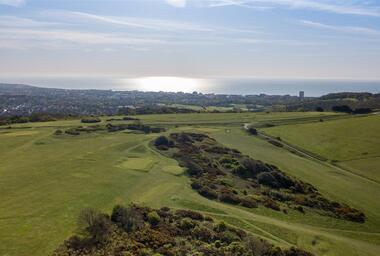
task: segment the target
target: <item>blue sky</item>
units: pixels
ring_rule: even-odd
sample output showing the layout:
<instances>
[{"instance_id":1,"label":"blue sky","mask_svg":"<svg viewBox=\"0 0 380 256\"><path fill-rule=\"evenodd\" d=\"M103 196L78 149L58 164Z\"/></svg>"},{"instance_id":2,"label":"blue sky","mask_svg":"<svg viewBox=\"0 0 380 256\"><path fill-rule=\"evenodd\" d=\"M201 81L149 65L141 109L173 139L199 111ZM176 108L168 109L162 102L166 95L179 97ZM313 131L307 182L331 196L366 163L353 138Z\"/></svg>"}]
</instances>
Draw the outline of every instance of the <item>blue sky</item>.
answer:
<instances>
[{"instance_id":1,"label":"blue sky","mask_svg":"<svg viewBox=\"0 0 380 256\"><path fill-rule=\"evenodd\" d=\"M0 75L110 75L143 76L233 77L303 78L380 79L380 1L304 0L121 0L0 0Z\"/></svg>"}]
</instances>

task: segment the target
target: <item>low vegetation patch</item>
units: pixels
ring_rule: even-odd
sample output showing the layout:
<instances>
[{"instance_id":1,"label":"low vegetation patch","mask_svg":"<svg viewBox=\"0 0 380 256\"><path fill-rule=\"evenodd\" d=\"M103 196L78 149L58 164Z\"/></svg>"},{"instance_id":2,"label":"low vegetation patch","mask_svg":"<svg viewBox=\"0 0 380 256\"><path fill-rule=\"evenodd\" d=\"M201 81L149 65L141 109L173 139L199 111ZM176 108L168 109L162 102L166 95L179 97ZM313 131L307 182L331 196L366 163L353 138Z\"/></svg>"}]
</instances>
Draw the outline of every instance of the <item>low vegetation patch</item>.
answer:
<instances>
[{"instance_id":1,"label":"low vegetation patch","mask_svg":"<svg viewBox=\"0 0 380 256\"><path fill-rule=\"evenodd\" d=\"M75 128L70 128L64 131L65 134L77 136L81 134L82 133L89 133L101 131L115 132L120 131L127 130L131 130L140 131L146 134L153 133L159 133L165 131L165 129L163 128L157 127L153 127L139 123L129 124L120 124L116 125L112 124L108 123L110 124L104 125L80 126ZM54 135L60 135L64 132L60 130L54 131Z\"/></svg>"},{"instance_id":2,"label":"low vegetation patch","mask_svg":"<svg viewBox=\"0 0 380 256\"><path fill-rule=\"evenodd\" d=\"M312 209L322 214L357 222L365 222L365 215L360 211L340 203L331 201L321 195L314 186L289 176L273 165L267 164L244 155L237 150L225 147L206 135L195 133L172 133L169 138L162 136L157 138L154 144L161 152L177 160L183 166L187 168L187 172L191 179L191 187L204 197L214 200L218 200L227 203L252 208L262 205L268 208L286 213L289 208L305 212L304 208Z\"/></svg>"},{"instance_id":3,"label":"low vegetation patch","mask_svg":"<svg viewBox=\"0 0 380 256\"><path fill-rule=\"evenodd\" d=\"M250 255L261 256L312 256L311 253L293 247L289 249L281 249L240 229L227 225L223 222L217 223L211 218L204 216L198 212L187 210L172 210L166 207L156 210L150 208L133 205L126 207L118 205L114 207L111 216L104 214L93 209L86 209L82 211L78 219L78 234L68 239L54 252L53 256L67 256L128 255L132 256L161 255L175 256L198 255L231 256L235 255L246 256Z\"/></svg>"},{"instance_id":4,"label":"low vegetation patch","mask_svg":"<svg viewBox=\"0 0 380 256\"><path fill-rule=\"evenodd\" d=\"M101 119L97 117L92 117L90 118L85 118L81 119L81 122L84 123L97 123L101 122Z\"/></svg>"},{"instance_id":5,"label":"low vegetation patch","mask_svg":"<svg viewBox=\"0 0 380 256\"><path fill-rule=\"evenodd\" d=\"M150 133L159 133L165 131L165 129L160 127L153 127L139 123L138 121L137 123L131 124L118 124L120 125L107 124L107 129L109 132L113 132L125 130L133 130L140 131L147 134Z\"/></svg>"}]
</instances>

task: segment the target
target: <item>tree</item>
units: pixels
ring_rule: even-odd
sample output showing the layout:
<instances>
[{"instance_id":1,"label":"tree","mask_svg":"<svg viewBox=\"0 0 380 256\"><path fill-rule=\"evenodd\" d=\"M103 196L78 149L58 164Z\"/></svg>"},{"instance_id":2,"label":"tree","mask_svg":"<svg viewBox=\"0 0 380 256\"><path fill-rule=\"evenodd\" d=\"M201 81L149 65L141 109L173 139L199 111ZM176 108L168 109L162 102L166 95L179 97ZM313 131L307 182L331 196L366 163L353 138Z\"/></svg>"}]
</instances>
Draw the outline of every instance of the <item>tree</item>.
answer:
<instances>
[{"instance_id":1,"label":"tree","mask_svg":"<svg viewBox=\"0 0 380 256\"><path fill-rule=\"evenodd\" d=\"M106 241L110 236L112 232L112 225L107 215L103 214L96 210L91 208L86 208L81 211L78 218L78 224L79 232L83 235L91 240L95 243L102 243Z\"/></svg>"},{"instance_id":2,"label":"tree","mask_svg":"<svg viewBox=\"0 0 380 256\"><path fill-rule=\"evenodd\" d=\"M348 113L352 113L352 109L348 106L347 105L344 105L340 106L333 106L332 109L333 111L338 112Z\"/></svg>"},{"instance_id":3,"label":"tree","mask_svg":"<svg viewBox=\"0 0 380 256\"><path fill-rule=\"evenodd\" d=\"M139 229L143 226L144 222L143 218L141 214L138 210L133 207L126 208L126 207L120 205L116 205L113 209L111 217L111 220L124 230L127 232L131 232Z\"/></svg>"},{"instance_id":4,"label":"tree","mask_svg":"<svg viewBox=\"0 0 380 256\"><path fill-rule=\"evenodd\" d=\"M323 108L319 106L318 108L317 106L315 110L318 112L324 112L324 109Z\"/></svg>"},{"instance_id":5,"label":"tree","mask_svg":"<svg viewBox=\"0 0 380 256\"><path fill-rule=\"evenodd\" d=\"M250 127L249 126L248 132L253 135L258 135L258 132L256 128Z\"/></svg>"}]
</instances>

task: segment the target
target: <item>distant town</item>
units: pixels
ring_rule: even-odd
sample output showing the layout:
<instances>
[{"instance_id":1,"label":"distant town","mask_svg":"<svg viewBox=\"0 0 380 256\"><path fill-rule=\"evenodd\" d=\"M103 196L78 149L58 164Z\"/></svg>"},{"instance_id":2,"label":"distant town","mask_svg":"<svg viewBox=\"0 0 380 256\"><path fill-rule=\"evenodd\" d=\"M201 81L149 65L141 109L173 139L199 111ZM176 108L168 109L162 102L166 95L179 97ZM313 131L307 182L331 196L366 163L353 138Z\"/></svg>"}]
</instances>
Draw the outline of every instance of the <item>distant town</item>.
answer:
<instances>
[{"instance_id":1,"label":"distant town","mask_svg":"<svg viewBox=\"0 0 380 256\"><path fill-rule=\"evenodd\" d=\"M196 92L190 93L126 91L96 90L78 90L43 88L25 85L9 84L0 84L0 116L26 116L44 113L55 115L101 115L134 114L174 113L183 112L237 112L248 111L252 112L273 111L329 111L338 106L345 106L349 108L342 108L347 112L365 108L375 110L380 108L380 94L362 93L340 93L330 94L320 97L306 97L304 91L299 91L299 96L283 95L268 95L264 94L254 95L203 94Z\"/></svg>"}]
</instances>

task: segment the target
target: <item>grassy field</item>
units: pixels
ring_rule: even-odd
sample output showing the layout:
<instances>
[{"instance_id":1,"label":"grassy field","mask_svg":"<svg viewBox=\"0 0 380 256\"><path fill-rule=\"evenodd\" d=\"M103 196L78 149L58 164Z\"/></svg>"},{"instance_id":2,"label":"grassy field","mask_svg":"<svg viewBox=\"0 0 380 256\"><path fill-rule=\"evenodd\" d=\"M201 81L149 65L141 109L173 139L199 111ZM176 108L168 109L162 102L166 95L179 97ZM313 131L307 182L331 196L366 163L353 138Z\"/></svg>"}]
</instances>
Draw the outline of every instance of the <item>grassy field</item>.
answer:
<instances>
[{"instance_id":1,"label":"grassy field","mask_svg":"<svg viewBox=\"0 0 380 256\"><path fill-rule=\"evenodd\" d=\"M350 118L325 122L302 124L286 125L264 129L265 133L277 137L281 137L282 140L328 159L336 164L360 175L371 179L380 182L380 116L374 114L373 116Z\"/></svg>"},{"instance_id":2,"label":"grassy field","mask_svg":"<svg viewBox=\"0 0 380 256\"><path fill-rule=\"evenodd\" d=\"M79 211L85 207L94 207L109 212L116 203L136 202L155 207L167 206L177 208L187 208L202 211L211 216L247 230L280 246L296 245L320 255L380 255L380 185L346 171L341 171L314 161L294 155L286 150L274 146L256 137L247 135L241 126L245 123L257 123L274 122L278 124L296 124L310 122L315 126L320 118L345 118L327 113L264 113L260 114L242 113L239 114L206 114L150 115L140 117L144 122L169 127L168 132L181 130L205 132L227 146L236 148L253 157L276 165L288 173L314 185L325 195L331 199L347 203L364 211L368 217L367 223L361 224L340 220L308 212L304 214L291 210L287 215L260 207L252 210L208 200L200 196L190 188L188 179L174 160L166 158L149 147L149 143L156 135L147 135L124 132L110 133L102 132L72 136L66 135L54 136L53 132L58 128L63 129L80 125L79 120L74 120L15 125L13 129L0 129L0 255L15 256L47 255L75 231L75 221ZM347 121L352 119L343 119L338 121L330 121L322 124Z\"/></svg>"}]
</instances>

